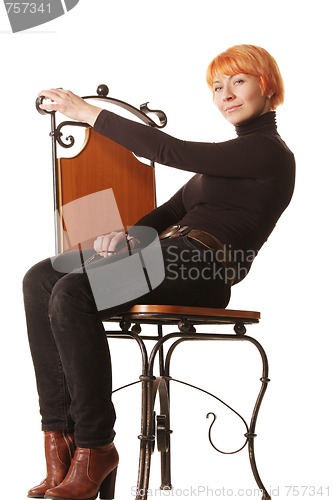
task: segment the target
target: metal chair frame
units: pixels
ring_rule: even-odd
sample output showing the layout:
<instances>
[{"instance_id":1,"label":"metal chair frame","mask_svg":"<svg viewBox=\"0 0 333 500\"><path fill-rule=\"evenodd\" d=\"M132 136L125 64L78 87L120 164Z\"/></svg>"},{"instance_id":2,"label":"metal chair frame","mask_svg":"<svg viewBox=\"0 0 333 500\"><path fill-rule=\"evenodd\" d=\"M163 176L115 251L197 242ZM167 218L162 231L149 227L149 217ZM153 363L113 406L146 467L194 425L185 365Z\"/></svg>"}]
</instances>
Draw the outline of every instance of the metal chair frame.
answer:
<instances>
[{"instance_id":1,"label":"metal chair frame","mask_svg":"<svg viewBox=\"0 0 333 500\"><path fill-rule=\"evenodd\" d=\"M156 444L160 453L161 467L161 489L172 489L171 474L171 455L170 436L172 432L170 425L170 398L169 385L171 380L194 388L211 396L226 406L242 420L246 428L244 445L232 452L223 452L214 445L211 438L211 430L216 418L214 413L207 414L214 416L209 431L209 441L219 453L230 454L238 453L247 446L251 468L255 480L262 493L262 500L269 500L270 496L260 477L255 458L254 443L256 424L261 404L269 381L267 355L259 342L246 334L246 325L258 323L260 318L260 312L246 311L190 307L168 306L136 305L118 318L113 318L110 322L118 321L122 333L114 330L107 330L107 337L112 338L132 338L137 342L141 352L142 362L142 371L139 380L121 387L114 392L121 390L131 385L141 382L142 399L141 416L140 450L136 500L146 500L148 492L151 458ZM249 342L255 346L259 352L262 362L261 384L257 398L253 408L250 424L236 411L215 395L193 384L172 378L170 374L170 365L172 356L177 346L186 341L216 341ZM233 325L235 334L213 333L209 332L197 333L194 325ZM141 334L142 325L153 324L157 326L157 336ZM149 356L145 344L146 340L154 340L155 342ZM165 334L163 327L177 325L177 331ZM159 375L155 377L154 370L155 360L158 355L159 362ZM160 413L155 415L155 405L157 396L160 404ZM164 353L164 345L168 340L172 343Z\"/></svg>"}]
</instances>

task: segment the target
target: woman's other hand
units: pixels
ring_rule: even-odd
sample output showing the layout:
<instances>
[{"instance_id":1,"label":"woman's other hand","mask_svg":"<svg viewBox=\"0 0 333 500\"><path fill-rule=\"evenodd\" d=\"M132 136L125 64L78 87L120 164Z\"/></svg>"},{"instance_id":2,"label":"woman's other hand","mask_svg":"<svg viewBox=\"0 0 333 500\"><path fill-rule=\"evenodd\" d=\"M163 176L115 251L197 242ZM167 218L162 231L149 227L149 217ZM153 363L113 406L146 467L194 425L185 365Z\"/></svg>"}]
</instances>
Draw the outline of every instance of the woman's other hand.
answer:
<instances>
[{"instance_id":1,"label":"woman's other hand","mask_svg":"<svg viewBox=\"0 0 333 500\"><path fill-rule=\"evenodd\" d=\"M93 126L99 114L103 109L90 104L80 97L68 90L58 88L56 89L42 90L37 96L47 98L50 102L44 102L45 100L39 105L40 109L47 111L57 111L74 120L81 121Z\"/></svg>"},{"instance_id":2,"label":"woman's other hand","mask_svg":"<svg viewBox=\"0 0 333 500\"><path fill-rule=\"evenodd\" d=\"M127 236L125 232L111 232L111 233L97 237L97 238L94 242L94 250L102 256L105 257L116 253L117 249L123 248L127 243Z\"/></svg>"}]
</instances>

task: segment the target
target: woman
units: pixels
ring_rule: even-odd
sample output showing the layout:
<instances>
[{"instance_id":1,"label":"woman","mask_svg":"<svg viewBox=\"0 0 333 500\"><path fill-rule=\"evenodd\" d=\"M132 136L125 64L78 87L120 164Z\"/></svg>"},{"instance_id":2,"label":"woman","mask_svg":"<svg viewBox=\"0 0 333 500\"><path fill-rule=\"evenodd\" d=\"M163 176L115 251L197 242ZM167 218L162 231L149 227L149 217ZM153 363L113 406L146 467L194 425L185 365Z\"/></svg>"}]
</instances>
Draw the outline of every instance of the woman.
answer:
<instances>
[{"instance_id":1,"label":"woman","mask_svg":"<svg viewBox=\"0 0 333 500\"><path fill-rule=\"evenodd\" d=\"M281 214L290 202L294 186L295 164L293 155L277 132L274 109L283 102L283 82L276 62L266 50L253 45L239 45L231 48L216 57L208 67L207 76L208 86L212 89L214 102L225 118L235 127L237 138L222 143L206 143L181 141L153 128L129 120L90 104L69 91L58 89L41 91L52 102L41 104L42 109L59 111L72 119L89 123L96 131L119 143L139 156L176 168L194 172L194 176L167 202L142 218L130 231L130 235L120 232L99 236L93 244L96 258L85 267L106 265L124 257L114 253L127 242L133 249L150 243L141 228L152 228L159 234L164 261L165 277L161 284L139 299L126 301L126 306L140 302L215 307L226 307L229 301L231 285L241 280L246 276L257 253L270 234ZM111 400L111 366L107 341L101 320L120 312L124 305L101 310L95 302L86 272L80 272L71 261L72 256L65 255L58 258L67 260L67 271L63 272L48 259L34 266L24 278L24 292L29 340L36 374L45 443L48 478L28 492L29 497L61 498L81 500L95 498L100 491L108 496L118 463L118 454L113 444L115 413ZM111 294L119 286L117 282L110 284Z\"/></svg>"}]
</instances>

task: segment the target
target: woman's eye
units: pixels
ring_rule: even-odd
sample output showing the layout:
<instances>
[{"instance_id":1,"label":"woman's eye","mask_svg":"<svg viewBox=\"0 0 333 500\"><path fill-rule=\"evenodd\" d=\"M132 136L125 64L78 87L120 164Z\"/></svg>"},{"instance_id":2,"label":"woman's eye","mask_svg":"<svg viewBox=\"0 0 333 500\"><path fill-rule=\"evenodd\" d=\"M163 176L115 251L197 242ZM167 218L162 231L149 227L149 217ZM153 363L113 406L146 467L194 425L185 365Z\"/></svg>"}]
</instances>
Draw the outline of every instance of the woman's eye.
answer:
<instances>
[{"instance_id":1,"label":"woman's eye","mask_svg":"<svg viewBox=\"0 0 333 500\"><path fill-rule=\"evenodd\" d=\"M239 79L234 82L236 85L244 83L244 80L243 79Z\"/></svg>"},{"instance_id":2,"label":"woman's eye","mask_svg":"<svg viewBox=\"0 0 333 500\"><path fill-rule=\"evenodd\" d=\"M214 92L218 92L222 90L222 88L223 87L219 86L214 88Z\"/></svg>"}]
</instances>

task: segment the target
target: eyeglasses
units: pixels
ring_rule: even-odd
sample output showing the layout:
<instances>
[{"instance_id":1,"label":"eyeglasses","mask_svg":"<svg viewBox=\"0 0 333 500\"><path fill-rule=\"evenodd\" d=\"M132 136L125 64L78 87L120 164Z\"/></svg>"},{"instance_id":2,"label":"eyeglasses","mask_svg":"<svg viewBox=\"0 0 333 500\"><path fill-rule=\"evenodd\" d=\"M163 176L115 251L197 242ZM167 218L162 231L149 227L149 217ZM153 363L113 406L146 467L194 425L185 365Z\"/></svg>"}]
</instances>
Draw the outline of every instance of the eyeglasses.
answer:
<instances>
[{"instance_id":1,"label":"eyeglasses","mask_svg":"<svg viewBox=\"0 0 333 500\"><path fill-rule=\"evenodd\" d=\"M97 252L96 252L87 259L84 261L83 261L81 265L73 269L73 271L77 271L78 270L83 269L89 264L97 257L106 257L111 256L116 254L116 252L114 251L107 251L99 253ZM82 257L82 254L80 250L80 254Z\"/></svg>"},{"instance_id":2,"label":"eyeglasses","mask_svg":"<svg viewBox=\"0 0 333 500\"><path fill-rule=\"evenodd\" d=\"M134 248L138 245L140 245L140 241L132 236L126 235L126 244L116 251L109 251L109 250L101 252L96 252L87 259L83 261L81 265L74 269L74 271L80 270L85 268L89 264L97 257L107 257L121 253L127 252L127 255L131 255ZM82 258L82 251L80 248L80 255Z\"/></svg>"}]
</instances>

